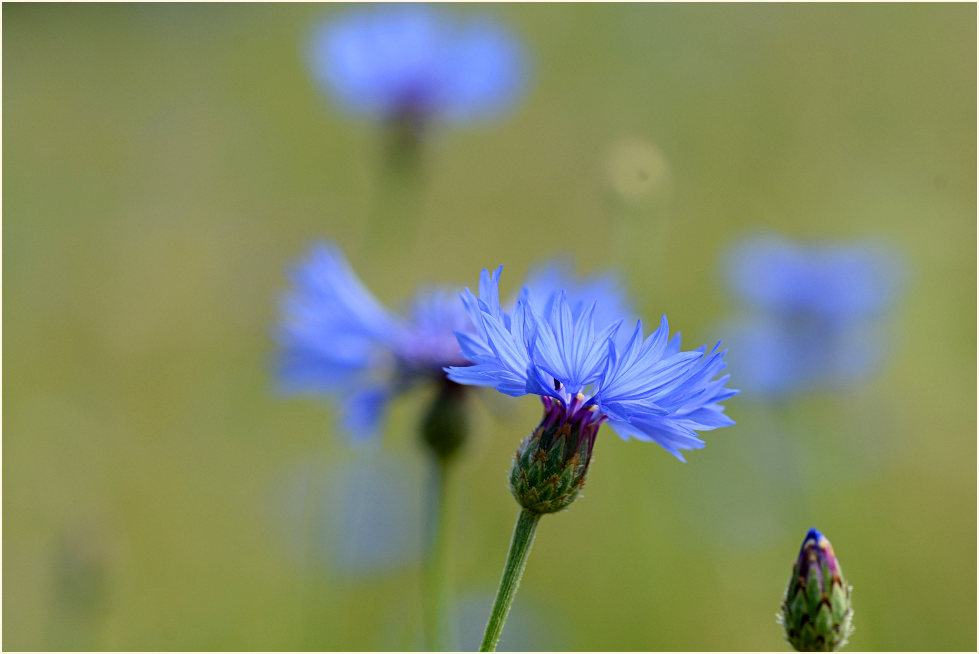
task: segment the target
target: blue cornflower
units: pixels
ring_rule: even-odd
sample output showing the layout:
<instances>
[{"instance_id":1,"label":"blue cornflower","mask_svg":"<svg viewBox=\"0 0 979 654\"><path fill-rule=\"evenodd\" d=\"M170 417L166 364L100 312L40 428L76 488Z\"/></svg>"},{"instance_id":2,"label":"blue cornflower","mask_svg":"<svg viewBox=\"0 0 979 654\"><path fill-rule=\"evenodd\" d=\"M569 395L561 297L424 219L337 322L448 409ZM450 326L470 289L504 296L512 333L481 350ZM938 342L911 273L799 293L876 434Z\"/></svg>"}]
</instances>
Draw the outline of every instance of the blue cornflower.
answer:
<instances>
[{"instance_id":1,"label":"blue cornflower","mask_svg":"<svg viewBox=\"0 0 979 654\"><path fill-rule=\"evenodd\" d=\"M881 359L884 346L876 324L894 302L902 274L901 262L896 254L880 244L854 242L805 246L778 237L765 235L745 239L731 249L726 260L726 279L742 302L745 316L732 326L729 341L733 343L743 376L742 384L760 396L777 396L812 387L834 386L855 381L869 373Z\"/></svg>"},{"instance_id":2,"label":"blue cornflower","mask_svg":"<svg viewBox=\"0 0 979 654\"><path fill-rule=\"evenodd\" d=\"M681 450L704 447L696 432L732 425L720 403L738 392L725 387L729 376L718 376L726 365L718 348L681 352L679 334L670 339L666 316L652 334L644 338L641 320L627 337L619 338L623 318L599 309L605 298L577 301L562 289L542 291L525 285L511 311L504 310L498 297L502 266L491 273L484 268L480 276L478 297L466 288L461 297L475 331L457 333L461 350L473 365L447 367L448 378L460 384L491 386L508 396L540 395L545 411L540 423L518 446L510 469L509 484L512 495L522 508L515 526L501 582L479 651L495 651L541 517L567 508L577 497L586 480L599 427L606 422L622 437L653 441L682 461Z\"/></svg>"},{"instance_id":3,"label":"blue cornflower","mask_svg":"<svg viewBox=\"0 0 979 654\"><path fill-rule=\"evenodd\" d=\"M459 288L433 287L419 289L403 316L387 309L368 290L353 271L338 247L332 243L320 243L292 270L292 286L283 297L283 319L279 330L278 377L285 392L332 396L339 400L344 428L357 438L374 434L391 400L417 385L450 386L450 395L463 388L447 380L443 367L466 367L470 362L462 353L455 333L472 333L473 327L465 308L459 301ZM597 293L609 292L615 284L613 276L588 278L570 288L572 295L590 303ZM567 276L571 273L566 264L554 263L536 269L530 276L545 283L560 271ZM616 292L609 294L609 304L619 311L628 311L621 295Z\"/></svg>"},{"instance_id":4,"label":"blue cornflower","mask_svg":"<svg viewBox=\"0 0 979 654\"><path fill-rule=\"evenodd\" d=\"M521 92L524 78L524 57L517 39L502 26L488 19L455 20L424 5L405 4L360 9L323 25L314 36L311 60L314 76L338 102L351 112L380 120L403 121L417 125L435 121L464 122L493 117L509 107Z\"/></svg>"},{"instance_id":5,"label":"blue cornflower","mask_svg":"<svg viewBox=\"0 0 979 654\"><path fill-rule=\"evenodd\" d=\"M458 383L493 387L506 395L540 394L546 412L539 431L554 434L569 433L568 457L573 449L586 468L598 427L606 421L622 437L653 441L683 461L680 450L701 448L704 444L696 432L732 425L720 402L738 392L724 387L729 376L717 377L726 365L717 346L710 350L681 351L679 334L670 339L666 316L651 336L644 338L641 320L627 338L618 338L622 320L613 321L599 309L602 300L575 302L562 290L537 295L529 285L523 288L512 312L504 311L499 302L500 267L491 275L487 269L481 273L478 297L467 289L461 297L476 331L457 333L462 352L474 365L448 367L449 378ZM552 436L544 436L546 450ZM541 513L556 509L532 509Z\"/></svg>"},{"instance_id":6,"label":"blue cornflower","mask_svg":"<svg viewBox=\"0 0 979 654\"><path fill-rule=\"evenodd\" d=\"M895 254L881 245L855 242L806 246L775 236L768 235L748 238L735 245L730 252L727 263L728 280L733 288L744 300L760 310L785 315L807 315L825 323L844 322L873 317L881 312L893 301L900 272L900 264Z\"/></svg>"},{"instance_id":7,"label":"blue cornflower","mask_svg":"<svg viewBox=\"0 0 979 654\"><path fill-rule=\"evenodd\" d=\"M442 366L466 364L452 335L453 330L467 328L466 315L459 309L454 289L431 288L418 291L406 319L390 311L379 302L354 273L339 248L333 243L322 243L313 247L308 257L295 266L292 276L293 287L285 295L283 306L284 318L278 334L280 349L278 357L279 378L285 392L334 395L340 398L344 428L355 436L369 436L375 432L389 400L421 381L443 379Z\"/></svg>"}]
</instances>

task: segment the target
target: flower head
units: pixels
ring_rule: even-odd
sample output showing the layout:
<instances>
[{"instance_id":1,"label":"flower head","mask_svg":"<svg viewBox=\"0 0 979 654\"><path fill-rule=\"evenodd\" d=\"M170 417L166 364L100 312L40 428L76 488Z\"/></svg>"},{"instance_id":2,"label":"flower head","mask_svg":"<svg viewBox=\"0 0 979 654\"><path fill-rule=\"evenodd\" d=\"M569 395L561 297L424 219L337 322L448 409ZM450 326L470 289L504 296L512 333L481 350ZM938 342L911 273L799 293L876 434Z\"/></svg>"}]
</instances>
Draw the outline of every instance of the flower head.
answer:
<instances>
[{"instance_id":1,"label":"flower head","mask_svg":"<svg viewBox=\"0 0 979 654\"><path fill-rule=\"evenodd\" d=\"M436 401L425 416L423 428L425 439L456 443L459 437L451 428L460 424L461 387L447 379L444 367L464 367L470 364L461 349L455 333L473 333L472 324L458 296L459 290L442 287L420 289L403 316L386 309L360 281L335 243L318 243L292 271L292 286L283 298L283 319L279 329L278 376L285 392L332 396L339 400L345 429L357 437L373 435L391 399L411 388L425 384L438 386ZM591 278L575 284L574 291L584 298L614 284L611 278ZM543 279L553 278L557 269L569 275L571 271L557 263L540 268L533 274ZM609 295L614 306L623 307L625 303L616 292Z\"/></svg>"},{"instance_id":2,"label":"flower head","mask_svg":"<svg viewBox=\"0 0 979 654\"><path fill-rule=\"evenodd\" d=\"M853 612L850 598L851 587L847 584L830 542L817 529L811 528L805 537L786 589L778 622L783 626L787 640L797 651L836 651L844 645L853 631L852 618Z\"/></svg>"},{"instance_id":3,"label":"flower head","mask_svg":"<svg viewBox=\"0 0 979 654\"><path fill-rule=\"evenodd\" d=\"M652 334L644 339L641 321L625 338L618 338L622 320L612 322L599 308L601 299L587 303L570 301L566 291L555 291L542 298L528 286L523 289L512 312L503 311L498 300L501 268L491 274L486 269L481 273L478 297L467 289L462 299L476 332L457 333L462 352L474 365L448 368L449 378L461 384L491 386L510 396L536 394L545 399L545 422L572 425L575 450L591 453L590 444L599 425L606 421L621 437L653 441L682 460L680 450L704 447L696 432L733 424L720 402L737 392L726 388L727 376L716 378L726 365L718 348L681 352L679 334L670 340L666 316Z\"/></svg>"},{"instance_id":4,"label":"flower head","mask_svg":"<svg viewBox=\"0 0 979 654\"><path fill-rule=\"evenodd\" d=\"M884 247L866 243L847 243L804 246L771 235L743 240L732 249L726 261L726 279L743 303L745 316L733 326L729 341L735 344L744 386L760 396L780 395L811 387L839 385L854 381L871 371L881 358L884 348L874 321L885 313L896 297L901 275L901 265L897 255Z\"/></svg>"},{"instance_id":5,"label":"flower head","mask_svg":"<svg viewBox=\"0 0 979 654\"><path fill-rule=\"evenodd\" d=\"M311 59L313 71L318 81L348 110L382 120L407 120L415 124L432 121L464 122L494 116L512 103L523 86L523 56L516 39L501 26L487 19L456 21L425 6L409 4L357 10L320 28L314 39Z\"/></svg>"},{"instance_id":6,"label":"flower head","mask_svg":"<svg viewBox=\"0 0 979 654\"><path fill-rule=\"evenodd\" d=\"M774 236L760 236L744 240L731 249L727 263L727 279L740 297L759 310L786 315L805 315L826 323L836 323L872 317L878 314L892 302L896 291L900 265L895 254L883 247L867 243L846 243L805 246Z\"/></svg>"},{"instance_id":7,"label":"flower head","mask_svg":"<svg viewBox=\"0 0 979 654\"><path fill-rule=\"evenodd\" d=\"M278 357L279 378L285 392L334 395L341 398L344 428L356 436L367 436L375 433L389 400L420 382L444 379L444 365L466 365L453 336L453 329L466 328L466 316L456 302L447 301L455 292L442 287L419 290L406 319L392 312L379 302L357 277L336 245L324 242L313 247L309 255L294 268L291 288L285 296L283 304L284 317L278 335L280 346Z\"/></svg>"}]
</instances>

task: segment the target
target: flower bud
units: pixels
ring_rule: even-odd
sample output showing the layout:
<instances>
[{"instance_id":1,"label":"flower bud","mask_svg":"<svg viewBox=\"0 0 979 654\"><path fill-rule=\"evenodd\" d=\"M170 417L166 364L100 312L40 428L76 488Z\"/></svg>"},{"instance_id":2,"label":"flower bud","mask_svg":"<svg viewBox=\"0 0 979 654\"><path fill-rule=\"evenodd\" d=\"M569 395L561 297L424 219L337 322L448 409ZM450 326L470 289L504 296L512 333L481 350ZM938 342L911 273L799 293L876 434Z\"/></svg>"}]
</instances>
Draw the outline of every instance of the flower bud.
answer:
<instances>
[{"instance_id":1,"label":"flower bud","mask_svg":"<svg viewBox=\"0 0 979 654\"><path fill-rule=\"evenodd\" d=\"M814 528L809 530L793 568L792 576L787 587L778 621L783 626L787 640L797 651L837 651L845 644L853 630L852 622L851 587L847 585L830 543L819 531Z\"/></svg>"},{"instance_id":2,"label":"flower bud","mask_svg":"<svg viewBox=\"0 0 979 654\"><path fill-rule=\"evenodd\" d=\"M585 482L596 435L603 418L597 411L579 407L582 397L577 398L569 408L551 397L542 397L545 408L541 423L521 444L516 452L510 474L510 486L512 494L521 506L534 513L541 514L562 510L574 501Z\"/></svg>"},{"instance_id":3,"label":"flower bud","mask_svg":"<svg viewBox=\"0 0 979 654\"><path fill-rule=\"evenodd\" d=\"M466 388L446 379L440 385L439 390L422 421L421 430L423 441L431 452L440 460L446 460L453 456L465 443L469 429L468 418L465 407Z\"/></svg>"}]
</instances>

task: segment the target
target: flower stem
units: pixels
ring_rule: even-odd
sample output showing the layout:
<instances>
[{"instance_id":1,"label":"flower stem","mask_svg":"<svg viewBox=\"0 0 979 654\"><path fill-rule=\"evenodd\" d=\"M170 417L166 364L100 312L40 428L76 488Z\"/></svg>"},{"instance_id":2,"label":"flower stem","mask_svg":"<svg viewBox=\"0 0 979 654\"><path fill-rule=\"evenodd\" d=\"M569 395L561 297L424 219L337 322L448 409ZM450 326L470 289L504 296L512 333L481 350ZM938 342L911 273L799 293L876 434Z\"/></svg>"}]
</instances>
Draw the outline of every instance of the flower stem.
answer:
<instances>
[{"instance_id":1,"label":"flower stem","mask_svg":"<svg viewBox=\"0 0 979 654\"><path fill-rule=\"evenodd\" d=\"M425 579L424 610L426 649L430 651L442 651L455 649L449 644L454 640L446 613L448 590L448 548L447 544L451 519L449 501L451 494L447 492L449 465L445 459L434 456L429 486L429 496L427 504L428 518L428 545L426 554L424 575Z\"/></svg>"},{"instance_id":2,"label":"flower stem","mask_svg":"<svg viewBox=\"0 0 979 654\"><path fill-rule=\"evenodd\" d=\"M402 125L392 125L384 135L387 139L380 163L373 200L361 247L366 268L380 267L387 274L403 274L402 268L392 269L392 265L400 265L405 263L415 242L421 215L424 180L423 144L416 133Z\"/></svg>"},{"instance_id":3,"label":"flower stem","mask_svg":"<svg viewBox=\"0 0 979 654\"><path fill-rule=\"evenodd\" d=\"M521 509L515 527L498 591L479 651L495 651L506 619L523 574L541 514L531 512L526 509Z\"/></svg>"}]
</instances>

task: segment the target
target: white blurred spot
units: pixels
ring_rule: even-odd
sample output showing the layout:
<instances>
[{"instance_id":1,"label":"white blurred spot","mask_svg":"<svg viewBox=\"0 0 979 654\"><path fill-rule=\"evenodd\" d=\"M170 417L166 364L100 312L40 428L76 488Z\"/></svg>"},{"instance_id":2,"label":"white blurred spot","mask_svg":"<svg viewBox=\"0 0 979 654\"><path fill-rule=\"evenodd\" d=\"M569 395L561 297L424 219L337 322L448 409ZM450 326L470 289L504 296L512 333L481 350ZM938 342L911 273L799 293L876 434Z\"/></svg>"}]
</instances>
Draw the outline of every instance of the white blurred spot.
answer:
<instances>
[{"instance_id":1,"label":"white blurred spot","mask_svg":"<svg viewBox=\"0 0 979 654\"><path fill-rule=\"evenodd\" d=\"M613 142L606 150L604 161L604 169L608 184L613 191L627 201L635 202L647 197L656 198L663 197L668 193L672 183L672 176L669 164L665 156L657 146L639 137L624 137Z\"/></svg>"}]
</instances>

